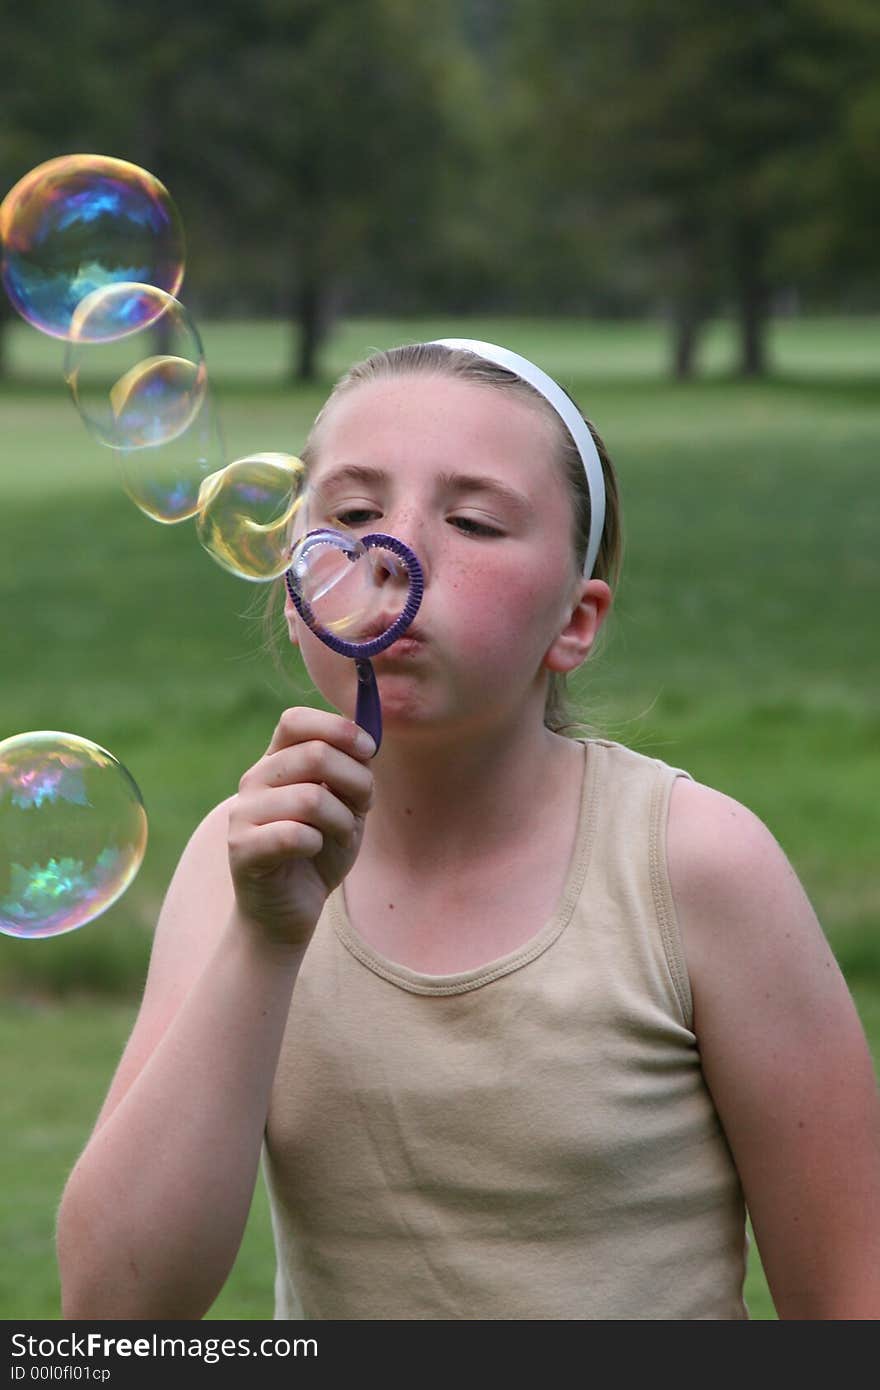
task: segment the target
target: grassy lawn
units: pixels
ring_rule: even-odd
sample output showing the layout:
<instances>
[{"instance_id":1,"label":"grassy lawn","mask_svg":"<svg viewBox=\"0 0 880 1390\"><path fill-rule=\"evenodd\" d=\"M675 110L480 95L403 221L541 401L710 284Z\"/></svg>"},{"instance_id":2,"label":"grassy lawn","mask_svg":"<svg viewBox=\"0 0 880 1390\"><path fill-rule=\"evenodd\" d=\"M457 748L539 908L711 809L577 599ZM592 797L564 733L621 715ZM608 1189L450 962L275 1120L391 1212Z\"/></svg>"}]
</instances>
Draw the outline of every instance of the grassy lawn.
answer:
<instances>
[{"instance_id":1,"label":"grassy lawn","mask_svg":"<svg viewBox=\"0 0 880 1390\"><path fill-rule=\"evenodd\" d=\"M877 1057L880 1040L880 891L876 848L880 838L880 647L876 635L880 572L880 491L878 484L880 334L870 321L782 324L774 331L774 377L749 385L730 379L731 342L722 324L706 340L706 379L680 386L664 380L665 340L660 326L430 321L343 324L326 353L329 374L370 348L456 331L509 343L562 377L603 433L621 478L626 544L624 575L602 651L581 676L576 690L598 730L680 767L747 804L770 825L805 884L854 992ZM164 887L189 834L210 806L234 789L242 770L262 753L283 705L316 698L295 658L279 673L265 649L259 615L266 591L227 575L199 548L193 522L162 528L141 515L118 486L111 453L89 442L66 396L60 374L62 348L21 327L10 336L15 382L0 387L0 586L4 615L0 736L37 728L69 729L106 745L128 766L142 789L150 820L150 841L142 871L122 901L96 924L48 943L0 939L2 1158L0 1318L59 1316L50 1232L63 1180L88 1132L131 1022ZM288 342L282 326L207 326L204 339L230 458L258 450L298 451L327 387L290 390L282 384ZM216 1316L263 1317L271 1314L271 1239L261 1190L234 1275L214 1310ZM773 1316L757 1261L747 1291L754 1317Z\"/></svg>"}]
</instances>

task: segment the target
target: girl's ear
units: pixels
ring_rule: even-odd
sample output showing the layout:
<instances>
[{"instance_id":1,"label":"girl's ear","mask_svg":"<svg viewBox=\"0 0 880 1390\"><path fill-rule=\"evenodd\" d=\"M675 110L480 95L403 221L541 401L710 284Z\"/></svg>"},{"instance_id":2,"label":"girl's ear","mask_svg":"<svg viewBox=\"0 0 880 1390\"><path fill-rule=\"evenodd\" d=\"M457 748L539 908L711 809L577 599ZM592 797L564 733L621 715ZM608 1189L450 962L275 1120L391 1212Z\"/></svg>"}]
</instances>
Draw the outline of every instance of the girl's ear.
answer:
<instances>
[{"instance_id":1,"label":"girl's ear","mask_svg":"<svg viewBox=\"0 0 880 1390\"><path fill-rule=\"evenodd\" d=\"M566 674L578 668L587 658L610 608L612 600L611 588L604 581L595 579L579 581L577 594L565 624L545 654L543 666L552 672Z\"/></svg>"}]
</instances>

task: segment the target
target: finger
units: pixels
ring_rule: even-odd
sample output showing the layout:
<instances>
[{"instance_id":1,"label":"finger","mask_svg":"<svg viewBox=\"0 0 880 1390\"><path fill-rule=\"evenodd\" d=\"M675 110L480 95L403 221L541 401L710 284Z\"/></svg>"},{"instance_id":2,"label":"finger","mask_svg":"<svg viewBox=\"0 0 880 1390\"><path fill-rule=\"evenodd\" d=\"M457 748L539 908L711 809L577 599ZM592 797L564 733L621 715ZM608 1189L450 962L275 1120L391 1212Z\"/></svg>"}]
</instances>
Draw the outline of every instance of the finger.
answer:
<instances>
[{"instance_id":1,"label":"finger","mask_svg":"<svg viewBox=\"0 0 880 1390\"><path fill-rule=\"evenodd\" d=\"M334 746L344 752L361 760L367 760L375 751L375 745L372 739L352 721L332 712L308 707L294 707L284 711L271 739L267 752L271 754L285 747L292 746L316 739Z\"/></svg>"},{"instance_id":2,"label":"finger","mask_svg":"<svg viewBox=\"0 0 880 1390\"><path fill-rule=\"evenodd\" d=\"M239 834L231 831L229 846L230 866L234 874L243 872L250 876L272 873L282 863L292 858L313 858L323 849L324 837L320 831L299 821L282 819L267 825L248 826Z\"/></svg>"},{"instance_id":3,"label":"finger","mask_svg":"<svg viewBox=\"0 0 880 1390\"><path fill-rule=\"evenodd\" d=\"M326 787L312 783L298 783L292 786L265 788L249 797L241 809L241 819L230 817L231 837L241 828L246 834L249 827L270 825L289 821L312 827L323 835L329 835L343 843L348 843L356 827L356 818L352 810Z\"/></svg>"},{"instance_id":4,"label":"finger","mask_svg":"<svg viewBox=\"0 0 880 1390\"><path fill-rule=\"evenodd\" d=\"M324 784L337 796L360 814L365 813L371 803L373 788L373 775L368 767L333 746L318 740L280 749L261 760L243 787L259 790L260 786L274 787L304 783Z\"/></svg>"}]
</instances>

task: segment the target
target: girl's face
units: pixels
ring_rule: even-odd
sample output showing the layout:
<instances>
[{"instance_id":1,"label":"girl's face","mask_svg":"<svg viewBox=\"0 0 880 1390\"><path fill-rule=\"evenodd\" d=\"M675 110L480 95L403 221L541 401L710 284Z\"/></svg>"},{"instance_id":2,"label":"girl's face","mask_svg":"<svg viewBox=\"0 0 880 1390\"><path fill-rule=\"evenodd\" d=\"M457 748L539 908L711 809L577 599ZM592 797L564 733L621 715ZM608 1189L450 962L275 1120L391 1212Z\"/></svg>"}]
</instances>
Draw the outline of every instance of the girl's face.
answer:
<instances>
[{"instance_id":1,"label":"girl's face","mask_svg":"<svg viewBox=\"0 0 880 1390\"><path fill-rule=\"evenodd\" d=\"M408 375L358 384L335 400L318 427L309 486L308 528L328 525L360 535L379 530L399 537L414 550L424 568L425 595L411 630L373 661L381 699L386 737L442 728L466 734L517 719L533 708L542 724L547 671L573 670L585 657L607 609L610 593L603 581L585 581L578 572L572 544L573 504L555 454L554 424L525 399L489 386L438 375ZM287 614L292 639L300 645L309 674L330 704L353 718L356 684L353 662L330 651L302 622L288 602Z\"/></svg>"}]
</instances>

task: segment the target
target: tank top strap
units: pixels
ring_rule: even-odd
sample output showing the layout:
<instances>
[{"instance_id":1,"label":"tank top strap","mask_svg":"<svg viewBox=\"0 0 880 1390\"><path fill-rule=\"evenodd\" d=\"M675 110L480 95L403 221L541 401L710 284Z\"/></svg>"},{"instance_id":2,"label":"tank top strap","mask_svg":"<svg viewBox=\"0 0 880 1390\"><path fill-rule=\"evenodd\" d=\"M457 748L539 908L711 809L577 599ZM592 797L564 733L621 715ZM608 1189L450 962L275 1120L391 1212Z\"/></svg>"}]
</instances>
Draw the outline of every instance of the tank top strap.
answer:
<instances>
[{"instance_id":1,"label":"tank top strap","mask_svg":"<svg viewBox=\"0 0 880 1390\"><path fill-rule=\"evenodd\" d=\"M688 972L667 867L667 826L672 789L679 776L694 780L689 772L609 739L587 739L594 762L598 805L590 889L630 909L625 918L632 932L626 949L643 951L644 986L671 985L681 1021L688 1030L693 1028L693 1003Z\"/></svg>"}]
</instances>

